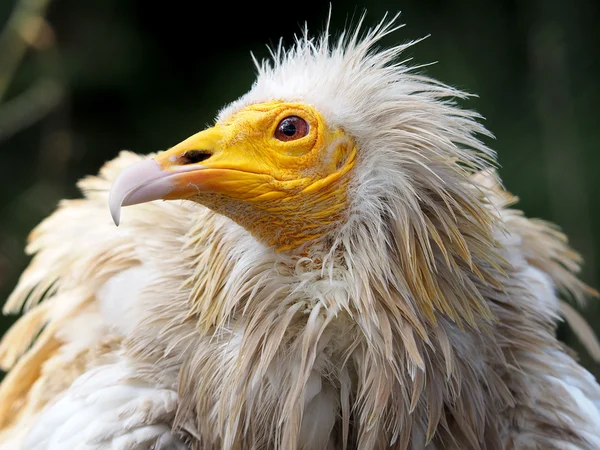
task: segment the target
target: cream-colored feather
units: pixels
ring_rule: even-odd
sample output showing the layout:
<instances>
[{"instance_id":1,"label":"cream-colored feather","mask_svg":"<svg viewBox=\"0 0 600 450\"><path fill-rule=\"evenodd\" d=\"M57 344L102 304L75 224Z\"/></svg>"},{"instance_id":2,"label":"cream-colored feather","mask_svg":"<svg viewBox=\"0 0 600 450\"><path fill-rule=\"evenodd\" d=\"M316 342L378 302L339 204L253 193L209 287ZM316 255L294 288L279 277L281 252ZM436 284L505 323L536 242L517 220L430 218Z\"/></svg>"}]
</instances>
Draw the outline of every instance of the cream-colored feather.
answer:
<instances>
[{"instance_id":1,"label":"cream-colored feather","mask_svg":"<svg viewBox=\"0 0 600 450\"><path fill-rule=\"evenodd\" d=\"M408 45L375 51L376 42L393 30L393 21L386 21L360 38L360 28L332 44L326 32L318 41L303 35L291 50L276 49L273 62L259 65L257 81L249 93L219 113L221 121L252 103L276 99L308 103L355 139L359 151L348 187L348 210L337 226L298 249L277 251L228 218L192 202L153 202L124 209L122 225L114 228L108 209L108 189L119 172L142 157L125 152L80 184L84 199L66 201L32 233L28 252L35 255L5 307L5 312L27 311L0 344L0 364L10 370L0 389L0 449L52 449L78 448L303 449L600 449L600 386L557 340L554 332L562 310L557 292L567 292L579 300L593 292L576 278L580 262L556 228L509 208L514 199L504 191L491 168L495 156L475 135L487 134L474 113L457 108L452 99L465 94L416 73L395 60Z\"/></svg>"}]
</instances>

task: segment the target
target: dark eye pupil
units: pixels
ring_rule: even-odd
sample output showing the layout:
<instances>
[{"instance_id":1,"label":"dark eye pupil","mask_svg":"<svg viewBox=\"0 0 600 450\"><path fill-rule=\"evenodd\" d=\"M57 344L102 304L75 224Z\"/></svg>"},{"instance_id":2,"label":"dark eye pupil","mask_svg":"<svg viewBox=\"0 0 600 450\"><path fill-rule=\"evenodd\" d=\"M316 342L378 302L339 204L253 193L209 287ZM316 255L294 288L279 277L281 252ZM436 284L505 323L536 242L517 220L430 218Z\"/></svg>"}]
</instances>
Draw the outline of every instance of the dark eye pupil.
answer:
<instances>
[{"instance_id":1,"label":"dark eye pupil","mask_svg":"<svg viewBox=\"0 0 600 450\"><path fill-rule=\"evenodd\" d=\"M293 124L291 120L286 120L281 126L281 131L287 136L294 136L294 135L297 131L297 127Z\"/></svg>"},{"instance_id":2,"label":"dark eye pupil","mask_svg":"<svg viewBox=\"0 0 600 450\"><path fill-rule=\"evenodd\" d=\"M305 119L298 116L288 116L280 121L275 131L274 136L277 139L281 141L286 142L300 139L306 136L309 132L309 126Z\"/></svg>"}]
</instances>

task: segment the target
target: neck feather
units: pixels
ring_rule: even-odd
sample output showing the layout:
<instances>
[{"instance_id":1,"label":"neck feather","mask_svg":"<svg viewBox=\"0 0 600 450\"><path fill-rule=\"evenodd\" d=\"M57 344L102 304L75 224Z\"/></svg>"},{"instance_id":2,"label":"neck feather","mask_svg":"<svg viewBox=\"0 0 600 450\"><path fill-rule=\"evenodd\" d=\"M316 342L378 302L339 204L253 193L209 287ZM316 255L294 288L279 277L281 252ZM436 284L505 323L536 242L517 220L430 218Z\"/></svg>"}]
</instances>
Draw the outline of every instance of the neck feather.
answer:
<instances>
[{"instance_id":1,"label":"neck feather","mask_svg":"<svg viewBox=\"0 0 600 450\"><path fill-rule=\"evenodd\" d=\"M378 221L352 215L343 228L313 244L303 257L279 252L258 243L240 227L223 227L224 218L212 214L190 233L189 259L194 261L195 275L188 280L192 317L202 332L194 346L198 351L183 364L181 389L198 400L187 406L195 411L199 428L220 430L215 439L228 449L241 439L240 430L251 430L253 442L265 444L277 441L282 448L294 448L303 427L304 408L311 397L311 381L317 373L320 389L335 392L332 402L342 418L342 438L376 442L395 436L403 443L416 426L430 437L441 423L447 429L449 420L459 422L470 442L478 440L474 430L486 419L477 408L491 395L496 404L505 404L509 397L500 383L496 391L481 387L487 373L473 361L485 358L478 353L499 351L490 330L496 318L488 299L501 296L507 266L494 242L494 216L481 191L471 183L457 184L453 192L433 189L420 197L419 212L391 203ZM282 419L278 424L260 420L259 407ZM347 428L352 414L359 424L351 433ZM458 409L448 417L444 410L451 403Z\"/></svg>"}]
</instances>

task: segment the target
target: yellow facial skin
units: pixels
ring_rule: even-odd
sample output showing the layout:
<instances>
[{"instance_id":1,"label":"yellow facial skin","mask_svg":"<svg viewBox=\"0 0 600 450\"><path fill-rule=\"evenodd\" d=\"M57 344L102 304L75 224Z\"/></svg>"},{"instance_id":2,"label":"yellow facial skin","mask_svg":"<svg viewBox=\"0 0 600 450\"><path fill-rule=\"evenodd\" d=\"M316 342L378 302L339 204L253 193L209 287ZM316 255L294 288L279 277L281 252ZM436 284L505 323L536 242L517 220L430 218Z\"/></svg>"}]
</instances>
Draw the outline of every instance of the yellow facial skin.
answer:
<instances>
[{"instance_id":1,"label":"yellow facial skin","mask_svg":"<svg viewBox=\"0 0 600 450\"><path fill-rule=\"evenodd\" d=\"M347 205L348 174L355 163L356 151L354 143L339 129L329 127L319 113L312 107L294 103L271 102L248 106L210 128L194 135L169 150L159 154L154 159L162 171L177 174L170 193L162 197L166 199L186 198L195 201L231 218L251 232L257 239L280 250L293 249L320 236L342 218ZM276 138L276 130L281 120L291 116L298 116L308 123L308 134L295 140L283 141ZM205 153L205 160L195 162L198 153Z\"/></svg>"}]
</instances>

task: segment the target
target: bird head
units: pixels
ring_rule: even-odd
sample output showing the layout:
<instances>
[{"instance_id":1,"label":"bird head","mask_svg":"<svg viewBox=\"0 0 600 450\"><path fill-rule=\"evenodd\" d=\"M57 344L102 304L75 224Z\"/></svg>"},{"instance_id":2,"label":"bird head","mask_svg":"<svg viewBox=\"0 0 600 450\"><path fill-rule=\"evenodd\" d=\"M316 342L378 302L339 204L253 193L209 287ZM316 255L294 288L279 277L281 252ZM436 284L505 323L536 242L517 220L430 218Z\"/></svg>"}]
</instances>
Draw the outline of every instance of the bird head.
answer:
<instances>
[{"instance_id":1,"label":"bird head","mask_svg":"<svg viewBox=\"0 0 600 450\"><path fill-rule=\"evenodd\" d=\"M169 150L125 170L115 184L111 206L117 217L120 206L158 199L188 199L202 204L235 220L262 241L281 250L296 247L321 235L333 224L342 218L347 207L347 187L355 161L356 151L354 141L339 127L328 123L316 107L304 103L280 100L250 104L224 117L213 126L190 137Z\"/></svg>"},{"instance_id":2,"label":"bird head","mask_svg":"<svg viewBox=\"0 0 600 450\"><path fill-rule=\"evenodd\" d=\"M396 29L393 20L384 21L361 36L359 24L355 32L331 42L327 31L317 41L304 35L287 51L281 47L273 53L273 60L257 63L258 77L250 91L220 112L214 126L195 134L168 150L125 169L114 183L110 195L110 206L114 221L119 224L120 207L160 199L184 199L197 202L237 222L260 241L280 251L293 251L328 236L338 240L340 235L360 222L376 228L381 226L382 217L414 218L420 227L426 227L422 210L448 204L448 197L460 209L466 189L464 181L472 171L484 166L491 153L474 135L485 130L474 120L475 114L455 107L451 99L464 94L416 73L396 59L412 42L376 52L373 47L385 36Z\"/></svg>"}]
</instances>

